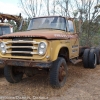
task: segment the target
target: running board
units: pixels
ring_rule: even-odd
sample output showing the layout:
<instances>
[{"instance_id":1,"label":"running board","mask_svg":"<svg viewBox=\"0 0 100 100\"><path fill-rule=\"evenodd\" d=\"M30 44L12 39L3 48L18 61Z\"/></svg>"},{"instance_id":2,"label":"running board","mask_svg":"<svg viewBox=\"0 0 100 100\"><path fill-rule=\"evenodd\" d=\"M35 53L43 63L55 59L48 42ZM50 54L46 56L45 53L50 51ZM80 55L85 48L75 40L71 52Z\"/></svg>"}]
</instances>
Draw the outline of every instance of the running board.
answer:
<instances>
[{"instance_id":1,"label":"running board","mask_svg":"<svg viewBox=\"0 0 100 100\"><path fill-rule=\"evenodd\" d=\"M74 64L76 64L83 61L81 60L83 59L71 59L70 61Z\"/></svg>"}]
</instances>

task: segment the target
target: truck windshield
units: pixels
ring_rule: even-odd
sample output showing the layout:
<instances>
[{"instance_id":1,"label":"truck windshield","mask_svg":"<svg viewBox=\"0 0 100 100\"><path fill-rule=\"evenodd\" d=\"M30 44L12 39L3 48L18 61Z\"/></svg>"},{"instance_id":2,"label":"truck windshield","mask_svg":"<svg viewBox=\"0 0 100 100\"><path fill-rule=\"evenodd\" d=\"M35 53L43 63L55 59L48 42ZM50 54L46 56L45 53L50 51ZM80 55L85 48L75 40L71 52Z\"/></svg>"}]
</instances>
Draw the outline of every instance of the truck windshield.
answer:
<instances>
[{"instance_id":1,"label":"truck windshield","mask_svg":"<svg viewBox=\"0 0 100 100\"><path fill-rule=\"evenodd\" d=\"M0 35L3 35L11 33L10 31L10 27L8 26L0 26Z\"/></svg>"},{"instance_id":2,"label":"truck windshield","mask_svg":"<svg viewBox=\"0 0 100 100\"><path fill-rule=\"evenodd\" d=\"M38 18L35 18L31 19L31 21L30 22L27 30L31 30L44 29L51 29L60 30L64 30L65 32L66 28L66 22L65 18L61 17L42 17Z\"/></svg>"}]
</instances>

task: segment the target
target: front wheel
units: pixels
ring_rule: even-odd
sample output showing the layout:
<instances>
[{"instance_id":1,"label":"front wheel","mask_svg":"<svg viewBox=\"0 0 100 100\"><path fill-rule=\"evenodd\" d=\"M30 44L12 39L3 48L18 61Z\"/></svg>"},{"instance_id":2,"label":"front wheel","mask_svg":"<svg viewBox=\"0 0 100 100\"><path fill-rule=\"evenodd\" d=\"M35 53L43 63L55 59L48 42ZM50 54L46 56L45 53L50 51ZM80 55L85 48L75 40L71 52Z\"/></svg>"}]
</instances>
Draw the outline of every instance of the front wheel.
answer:
<instances>
[{"instance_id":1,"label":"front wheel","mask_svg":"<svg viewBox=\"0 0 100 100\"><path fill-rule=\"evenodd\" d=\"M52 68L50 70L50 83L53 88L58 88L62 87L65 83L67 78L67 65L65 59L61 57L57 57L59 58L57 60L53 62Z\"/></svg>"},{"instance_id":2,"label":"front wheel","mask_svg":"<svg viewBox=\"0 0 100 100\"><path fill-rule=\"evenodd\" d=\"M23 76L23 73L21 72L19 72L16 70L17 68L13 66L5 66L4 69L4 75L8 82L12 83L16 83L21 81Z\"/></svg>"}]
</instances>

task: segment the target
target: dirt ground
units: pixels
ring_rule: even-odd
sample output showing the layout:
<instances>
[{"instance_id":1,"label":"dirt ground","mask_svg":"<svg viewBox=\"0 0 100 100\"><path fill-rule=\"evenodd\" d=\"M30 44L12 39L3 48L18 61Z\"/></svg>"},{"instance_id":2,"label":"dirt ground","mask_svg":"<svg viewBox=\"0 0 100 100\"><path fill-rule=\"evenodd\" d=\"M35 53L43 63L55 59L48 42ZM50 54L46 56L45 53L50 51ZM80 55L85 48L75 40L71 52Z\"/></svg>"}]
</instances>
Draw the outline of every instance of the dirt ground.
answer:
<instances>
[{"instance_id":1,"label":"dirt ground","mask_svg":"<svg viewBox=\"0 0 100 100\"><path fill-rule=\"evenodd\" d=\"M38 75L31 77L24 77L22 81L18 83L14 84L12 84L6 81L6 79L4 77L2 68L0 71L0 99L13 100L100 100L100 66L98 66L94 69L87 69L83 68L83 66L81 63L76 65L69 64L68 67L68 76L65 86L60 89L54 89L50 86L49 82L49 78L48 75Z\"/></svg>"}]
</instances>

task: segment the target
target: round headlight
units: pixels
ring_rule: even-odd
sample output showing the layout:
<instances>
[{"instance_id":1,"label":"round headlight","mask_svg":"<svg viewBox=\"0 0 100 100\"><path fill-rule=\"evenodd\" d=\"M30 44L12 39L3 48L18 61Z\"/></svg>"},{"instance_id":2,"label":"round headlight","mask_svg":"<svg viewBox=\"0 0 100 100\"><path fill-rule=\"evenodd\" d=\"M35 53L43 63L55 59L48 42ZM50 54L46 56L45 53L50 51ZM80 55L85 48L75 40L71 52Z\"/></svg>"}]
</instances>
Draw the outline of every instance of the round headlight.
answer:
<instances>
[{"instance_id":1,"label":"round headlight","mask_svg":"<svg viewBox=\"0 0 100 100\"><path fill-rule=\"evenodd\" d=\"M44 53L44 52L41 48L39 51L40 56L41 55L45 54Z\"/></svg>"},{"instance_id":2,"label":"round headlight","mask_svg":"<svg viewBox=\"0 0 100 100\"><path fill-rule=\"evenodd\" d=\"M46 46L46 44L42 42L41 44L40 42L40 48L43 48L43 50Z\"/></svg>"},{"instance_id":3,"label":"round headlight","mask_svg":"<svg viewBox=\"0 0 100 100\"><path fill-rule=\"evenodd\" d=\"M6 52L6 46L4 42L1 42L0 45L0 50L2 54L5 54Z\"/></svg>"},{"instance_id":4,"label":"round headlight","mask_svg":"<svg viewBox=\"0 0 100 100\"><path fill-rule=\"evenodd\" d=\"M47 44L44 42L40 42L38 47L38 51L39 55L44 55L46 51Z\"/></svg>"},{"instance_id":5,"label":"round headlight","mask_svg":"<svg viewBox=\"0 0 100 100\"><path fill-rule=\"evenodd\" d=\"M4 54L6 53L6 48L4 47L5 48L1 48L1 53Z\"/></svg>"},{"instance_id":6,"label":"round headlight","mask_svg":"<svg viewBox=\"0 0 100 100\"><path fill-rule=\"evenodd\" d=\"M5 47L5 43L1 42L0 45L1 48Z\"/></svg>"}]
</instances>

